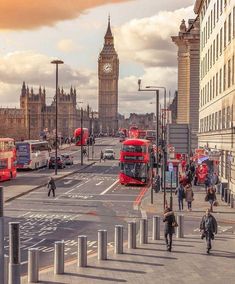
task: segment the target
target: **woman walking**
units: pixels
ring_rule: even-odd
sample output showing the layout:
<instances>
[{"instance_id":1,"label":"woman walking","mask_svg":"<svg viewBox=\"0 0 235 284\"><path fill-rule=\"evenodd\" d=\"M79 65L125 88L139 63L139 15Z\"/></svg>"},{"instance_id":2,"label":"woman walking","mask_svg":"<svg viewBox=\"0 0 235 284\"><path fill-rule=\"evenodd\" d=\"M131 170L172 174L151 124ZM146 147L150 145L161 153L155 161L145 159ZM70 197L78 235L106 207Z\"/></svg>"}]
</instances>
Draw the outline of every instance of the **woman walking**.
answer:
<instances>
[{"instance_id":1,"label":"woman walking","mask_svg":"<svg viewBox=\"0 0 235 284\"><path fill-rule=\"evenodd\" d=\"M213 212L213 207L215 200L216 202L216 198L215 189L213 187L209 187L208 192L207 190L207 194L205 200L206 201L208 201L210 205L210 211Z\"/></svg>"},{"instance_id":2,"label":"woman walking","mask_svg":"<svg viewBox=\"0 0 235 284\"><path fill-rule=\"evenodd\" d=\"M194 195L191 184L187 184L185 188L185 196L188 207L188 211L192 211L192 201L194 200L193 197Z\"/></svg>"},{"instance_id":3,"label":"woman walking","mask_svg":"<svg viewBox=\"0 0 235 284\"><path fill-rule=\"evenodd\" d=\"M164 235L167 249L167 251L171 251L172 247L172 237L175 232L175 230L174 228L176 224L175 216L173 211L168 207L167 207L164 212L163 222L165 223Z\"/></svg>"}]
</instances>

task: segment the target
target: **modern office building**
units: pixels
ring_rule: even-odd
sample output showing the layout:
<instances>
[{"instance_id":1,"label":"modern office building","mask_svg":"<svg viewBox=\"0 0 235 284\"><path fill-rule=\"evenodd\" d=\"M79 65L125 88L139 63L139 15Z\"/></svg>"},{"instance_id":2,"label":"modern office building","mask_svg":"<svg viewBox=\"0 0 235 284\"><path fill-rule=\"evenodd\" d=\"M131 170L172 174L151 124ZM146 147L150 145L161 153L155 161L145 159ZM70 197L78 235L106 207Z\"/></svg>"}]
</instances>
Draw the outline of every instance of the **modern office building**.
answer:
<instances>
[{"instance_id":1,"label":"modern office building","mask_svg":"<svg viewBox=\"0 0 235 284\"><path fill-rule=\"evenodd\" d=\"M199 141L199 146L206 148L211 152L217 153L219 164L219 173L223 182L228 183L228 187L235 193L235 173L234 122L235 86L234 54L235 54L235 0L196 0L194 8L195 13L199 16L200 22L200 93L199 120L200 124L198 137Z\"/></svg>"}]
</instances>

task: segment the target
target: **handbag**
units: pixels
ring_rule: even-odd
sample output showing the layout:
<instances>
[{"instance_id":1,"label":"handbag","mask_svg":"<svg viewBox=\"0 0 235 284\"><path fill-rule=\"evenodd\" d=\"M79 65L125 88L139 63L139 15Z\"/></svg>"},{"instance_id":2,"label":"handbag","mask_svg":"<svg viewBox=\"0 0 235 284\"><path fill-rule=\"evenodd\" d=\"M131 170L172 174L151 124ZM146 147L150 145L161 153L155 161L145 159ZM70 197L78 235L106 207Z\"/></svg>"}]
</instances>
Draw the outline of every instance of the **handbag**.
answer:
<instances>
[{"instance_id":1,"label":"handbag","mask_svg":"<svg viewBox=\"0 0 235 284\"><path fill-rule=\"evenodd\" d=\"M213 206L218 206L219 205L217 200L216 199L213 203Z\"/></svg>"},{"instance_id":2,"label":"handbag","mask_svg":"<svg viewBox=\"0 0 235 284\"><path fill-rule=\"evenodd\" d=\"M172 227L178 227L178 224L175 218L175 217L174 215L174 219L172 223Z\"/></svg>"}]
</instances>

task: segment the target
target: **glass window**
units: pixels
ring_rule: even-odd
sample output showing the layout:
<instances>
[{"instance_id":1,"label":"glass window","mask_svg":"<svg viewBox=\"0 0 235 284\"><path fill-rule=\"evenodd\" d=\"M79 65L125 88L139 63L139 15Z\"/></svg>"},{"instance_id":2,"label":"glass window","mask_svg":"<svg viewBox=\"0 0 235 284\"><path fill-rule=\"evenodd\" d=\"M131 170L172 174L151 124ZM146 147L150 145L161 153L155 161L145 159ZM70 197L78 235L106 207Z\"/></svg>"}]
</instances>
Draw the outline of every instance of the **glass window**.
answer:
<instances>
[{"instance_id":1,"label":"glass window","mask_svg":"<svg viewBox=\"0 0 235 284\"><path fill-rule=\"evenodd\" d=\"M218 53L219 49L219 43L218 45L219 41L219 34L217 34L216 39L216 61L218 58L218 54L219 52Z\"/></svg>"},{"instance_id":2,"label":"glass window","mask_svg":"<svg viewBox=\"0 0 235 284\"><path fill-rule=\"evenodd\" d=\"M143 146L139 145L123 145L122 147L122 151L125 152L135 152L142 153L146 153L146 146L142 145Z\"/></svg>"},{"instance_id":3,"label":"glass window","mask_svg":"<svg viewBox=\"0 0 235 284\"><path fill-rule=\"evenodd\" d=\"M226 75L227 77L226 72L226 63L224 66L223 72L224 72L223 76L224 74L223 79L223 91L227 90L226 89Z\"/></svg>"},{"instance_id":4,"label":"glass window","mask_svg":"<svg viewBox=\"0 0 235 284\"><path fill-rule=\"evenodd\" d=\"M233 37L235 37L235 6L233 9Z\"/></svg>"},{"instance_id":5,"label":"glass window","mask_svg":"<svg viewBox=\"0 0 235 284\"><path fill-rule=\"evenodd\" d=\"M219 0L217 0L217 22L219 19Z\"/></svg>"},{"instance_id":6,"label":"glass window","mask_svg":"<svg viewBox=\"0 0 235 284\"><path fill-rule=\"evenodd\" d=\"M121 163L121 172L122 172L126 175L133 178L147 178L147 165L143 163Z\"/></svg>"},{"instance_id":7,"label":"glass window","mask_svg":"<svg viewBox=\"0 0 235 284\"><path fill-rule=\"evenodd\" d=\"M215 76L213 76L213 80L212 89L212 98L216 97L215 96Z\"/></svg>"},{"instance_id":8,"label":"glass window","mask_svg":"<svg viewBox=\"0 0 235 284\"><path fill-rule=\"evenodd\" d=\"M7 169L8 166L7 159L3 159L1 160L0 161L0 169L3 169L1 170L6 169Z\"/></svg>"},{"instance_id":9,"label":"glass window","mask_svg":"<svg viewBox=\"0 0 235 284\"><path fill-rule=\"evenodd\" d=\"M234 86L234 80L235 76L234 71L235 73L234 66L235 61L234 63L235 59L233 54L232 61L232 83Z\"/></svg>"},{"instance_id":10,"label":"glass window","mask_svg":"<svg viewBox=\"0 0 235 284\"><path fill-rule=\"evenodd\" d=\"M231 123L231 119L230 106L228 106L227 109L227 113L226 124L226 128L230 128Z\"/></svg>"},{"instance_id":11,"label":"glass window","mask_svg":"<svg viewBox=\"0 0 235 284\"><path fill-rule=\"evenodd\" d=\"M222 109L222 129L224 129L226 125L226 114L225 109L226 108Z\"/></svg>"},{"instance_id":12,"label":"glass window","mask_svg":"<svg viewBox=\"0 0 235 284\"><path fill-rule=\"evenodd\" d=\"M219 111L218 120L218 129L220 130L221 129L221 125L222 115L221 110Z\"/></svg>"},{"instance_id":13,"label":"glass window","mask_svg":"<svg viewBox=\"0 0 235 284\"><path fill-rule=\"evenodd\" d=\"M229 60L228 63L228 89L231 85L231 60Z\"/></svg>"},{"instance_id":14,"label":"glass window","mask_svg":"<svg viewBox=\"0 0 235 284\"><path fill-rule=\"evenodd\" d=\"M217 123L218 125L218 118L217 117L218 113L216 111L215 116L215 129L216 131L218 127Z\"/></svg>"},{"instance_id":15,"label":"glass window","mask_svg":"<svg viewBox=\"0 0 235 284\"><path fill-rule=\"evenodd\" d=\"M218 73L216 73L216 81L215 85L217 85L215 87L216 91L215 92L217 97L218 95Z\"/></svg>"},{"instance_id":16,"label":"glass window","mask_svg":"<svg viewBox=\"0 0 235 284\"><path fill-rule=\"evenodd\" d=\"M229 14L228 23L228 42L232 41L231 40L231 34L232 28L231 17L231 13Z\"/></svg>"},{"instance_id":17,"label":"glass window","mask_svg":"<svg viewBox=\"0 0 235 284\"><path fill-rule=\"evenodd\" d=\"M220 69L219 76L219 94L221 94L222 90L222 69Z\"/></svg>"},{"instance_id":18,"label":"glass window","mask_svg":"<svg viewBox=\"0 0 235 284\"><path fill-rule=\"evenodd\" d=\"M222 46L223 36L223 30L221 27L220 32L220 54L222 54L222 48L223 44Z\"/></svg>"},{"instance_id":19,"label":"glass window","mask_svg":"<svg viewBox=\"0 0 235 284\"><path fill-rule=\"evenodd\" d=\"M226 47L227 41L227 23L225 20L224 25L224 49Z\"/></svg>"}]
</instances>

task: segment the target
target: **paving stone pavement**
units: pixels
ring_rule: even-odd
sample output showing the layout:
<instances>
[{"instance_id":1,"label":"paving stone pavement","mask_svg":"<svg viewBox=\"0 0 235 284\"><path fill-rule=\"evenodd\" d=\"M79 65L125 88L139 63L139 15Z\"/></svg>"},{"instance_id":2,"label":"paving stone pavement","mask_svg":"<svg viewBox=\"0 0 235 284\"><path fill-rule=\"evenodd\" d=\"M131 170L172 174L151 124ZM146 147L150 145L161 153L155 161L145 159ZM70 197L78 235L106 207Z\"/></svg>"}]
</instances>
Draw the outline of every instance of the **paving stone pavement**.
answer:
<instances>
[{"instance_id":1,"label":"paving stone pavement","mask_svg":"<svg viewBox=\"0 0 235 284\"><path fill-rule=\"evenodd\" d=\"M83 283L152 283L174 284L179 283L186 284L200 284L209 283L218 284L225 283L230 284L235 283L235 271L234 267L235 253L235 235L231 234L218 234L212 246L214 247L209 255L206 254L206 248L205 241L202 241L198 235L189 235L181 239L174 238L172 252L166 251L163 239L156 241L151 241L149 238L149 243L130 250L125 249L124 254L116 255L110 251L108 255L108 260L102 261L96 260L96 256L88 258L88 267L84 268L78 268L75 260L65 266L65 274L55 276L52 269L48 269L40 272L40 283L51 284L58 283L56 284L68 283L72 284ZM27 277L23 277L22 284L27 283Z\"/></svg>"}]
</instances>

